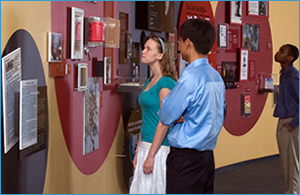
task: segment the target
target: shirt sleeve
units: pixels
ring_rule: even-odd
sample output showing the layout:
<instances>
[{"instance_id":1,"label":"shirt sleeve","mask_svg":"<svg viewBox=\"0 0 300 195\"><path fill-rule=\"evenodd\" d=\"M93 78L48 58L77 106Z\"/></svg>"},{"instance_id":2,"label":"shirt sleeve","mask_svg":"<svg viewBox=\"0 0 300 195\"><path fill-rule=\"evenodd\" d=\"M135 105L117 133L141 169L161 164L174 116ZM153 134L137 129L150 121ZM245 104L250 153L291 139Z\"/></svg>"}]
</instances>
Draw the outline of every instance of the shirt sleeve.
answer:
<instances>
[{"instance_id":1,"label":"shirt sleeve","mask_svg":"<svg viewBox=\"0 0 300 195\"><path fill-rule=\"evenodd\" d=\"M188 106L189 103L191 99L191 97L187 88L186 88L184 83L178 82L177 82L175 86L172 90L162 101L162 106L160 110L158 111L158 115L162 124L165 125L172 126L176 120L180 118L180 117L184 112Z\"/></svg>"},{"instance_id":2,"label":"shirt sleeve","mask_svg":"<svg viewBox=\"0 0 300 195\"><path fill-rule=\"evenodd\" d=\"M170 77L164 76L159 82L159 90L162 88L166 88L172 90L174 87L176 83L175 80L174 80Z\"/></svg>"},{"instance_id":3,"label":"shirt sleeve","mask_svg":"<svg viewBox=\"0 0 300 195\"><path fill-rule=\"evenodd\" d=\"M299 102L299 75L297 74L298 75L294 76L290 84L290 86L291 94L293 98L296 101L294 102ZM296 109L295 114L295 116L294 116L292 121L288 124L293 128L296 128L299 124L299 103L298 106L295 106L294 109Z\"/></svg>"}]
</instances>

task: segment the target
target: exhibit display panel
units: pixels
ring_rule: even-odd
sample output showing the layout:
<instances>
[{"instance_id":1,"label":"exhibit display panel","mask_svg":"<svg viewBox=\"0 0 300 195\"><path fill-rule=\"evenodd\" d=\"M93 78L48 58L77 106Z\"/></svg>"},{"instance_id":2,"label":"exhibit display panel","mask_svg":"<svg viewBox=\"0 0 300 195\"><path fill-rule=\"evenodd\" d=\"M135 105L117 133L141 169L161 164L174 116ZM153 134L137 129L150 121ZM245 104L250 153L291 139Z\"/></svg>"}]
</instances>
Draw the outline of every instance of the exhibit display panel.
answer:
<instances>
[{"instance_id":1,"label":"exhibit display panel","mask_svg":"<svg viewBox=\"0 0 300 195\"><path fill-rule=\"evenodd\" d=\"M215 27L220 29L220 25L225 25L227 31L227 44L223 44L218 49L216 53L216 68L223 77L226 87L227 115L223 125L227 131L233 135L239 136L244 134L251 130L258 120L264 108L268 94L268 90L261 90L266 78L268 82L271 78L272 72L273 55L272 36L267 11L263 17L257 17L258 12L254 12L257 2L250 3L245 1L227 2L219 1L217 5L215 19ZM218 30L218 36L221 36L222 31Z\"/></svg>"},{"instance_id":2,"label":"exhibit display panel","mask_svg":"<svg viewBox=\"0 0 300 195\"><path fill-rule=\"evenodd\" d=\"M4 154L4 145L1 146L1 193L26 194L42 193L45 180L47 163L48 143L48 114L47 89L44 70L38 48L32 36L26 30L17 30L12 35L8 41L2 55L2 59L6 56L17 49L20 53L21 57L19 62L21 70L20 79L24 82L21 86L21 96L19 91L15 93L15 100L13 100L13 112L16 120L13 121L12 125L15 129L14 134L18 141L8 150ZM2 144L5 137L2 130ZM20 112L23 120L18 120ZM0 129L4 130L3 125ZM33 109L28 109L30 107Z\"/></svg>"}]
</instances>

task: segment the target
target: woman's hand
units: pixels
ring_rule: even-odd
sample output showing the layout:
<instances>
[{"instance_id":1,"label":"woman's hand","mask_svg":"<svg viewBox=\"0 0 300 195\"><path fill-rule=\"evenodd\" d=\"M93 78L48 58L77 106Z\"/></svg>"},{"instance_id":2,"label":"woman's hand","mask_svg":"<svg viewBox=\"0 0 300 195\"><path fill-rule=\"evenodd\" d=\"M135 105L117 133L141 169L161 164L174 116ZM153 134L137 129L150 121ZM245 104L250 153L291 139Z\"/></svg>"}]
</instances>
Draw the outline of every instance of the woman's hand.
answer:
<instances>
[{"instance_id":1,"label":"woman's hand","mask_svg":"<svg viewBox=\"0 0 300 195\"><path fill-rule=\"evenodd\" d=\"M136 152L134 158L132 162L133 163L133 167L136 168L137 158L138 152Z\"/></svg>"},{"instance_id":2,"label":"woman's hand","mask_svg":"<svg viewBox=\"0 0 300 195\"><path fill-rule=\"evenodd\" d=\"M143 172L146 174L151 174L153 172L154 162L154 156L150 156L148 155L144 163L143 168Z\"/></svg>"}]
</instances>

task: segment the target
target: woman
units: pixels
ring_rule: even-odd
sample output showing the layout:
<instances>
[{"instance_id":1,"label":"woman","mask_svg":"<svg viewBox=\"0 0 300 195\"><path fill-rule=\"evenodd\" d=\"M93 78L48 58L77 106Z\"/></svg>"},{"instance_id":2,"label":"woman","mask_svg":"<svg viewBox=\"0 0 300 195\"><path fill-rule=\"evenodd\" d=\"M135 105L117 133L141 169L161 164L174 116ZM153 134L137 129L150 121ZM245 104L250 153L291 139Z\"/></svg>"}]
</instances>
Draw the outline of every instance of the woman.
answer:
<instances>
[{"instance_id":1,"label":"woman","mask_svg":"<svg viewBox=\"0 0 300 195\"><path fill-rule=\"evenodd\" d=\"M160 123L157 113L161 106L161 101L173 88L177 80L177 72L173 61L170 43L165 39L152 35L145 44L145 47L142 53L141 61L149 66L152 72L152 76L145 81L145 86L138 99L139 104L142 109L142 126L137 147L135 156L133 161L133 165L135 169L134 176L130 189L130 194L160 194L165 193L166 185L166 158L169 152L169 145L166 136L168 130L168 126L165 126Z\"/></svg>"}]
</instances>

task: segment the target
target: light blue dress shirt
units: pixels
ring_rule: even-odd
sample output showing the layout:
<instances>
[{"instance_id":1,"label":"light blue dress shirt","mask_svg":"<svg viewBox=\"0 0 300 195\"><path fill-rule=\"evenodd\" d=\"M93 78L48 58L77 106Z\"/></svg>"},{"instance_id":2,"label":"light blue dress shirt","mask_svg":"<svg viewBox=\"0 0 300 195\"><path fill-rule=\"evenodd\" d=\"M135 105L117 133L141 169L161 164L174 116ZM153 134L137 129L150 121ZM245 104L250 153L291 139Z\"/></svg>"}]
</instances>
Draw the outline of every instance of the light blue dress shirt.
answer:
<instances>
[{"instance_id":1,"label":"light blue dress shirt","mask_svg":"<svg viewBox=\"0 0 300 195\"><path fill-rule=\"evenodd\" d=\"M218 135L222 127L223 123L224 110L225 88L224 82L220 75L208 62L208 58L202 58L194 61L186 67L172 91L162 100L162 108L157 112L163 125L172 126L176 120L182 115L186 118L184 123L177 123L173 128L168 135L168 140L171 147L186 148L191 148L199 151L212 150L215 148Z\"/></svg>"}]
</instances>

